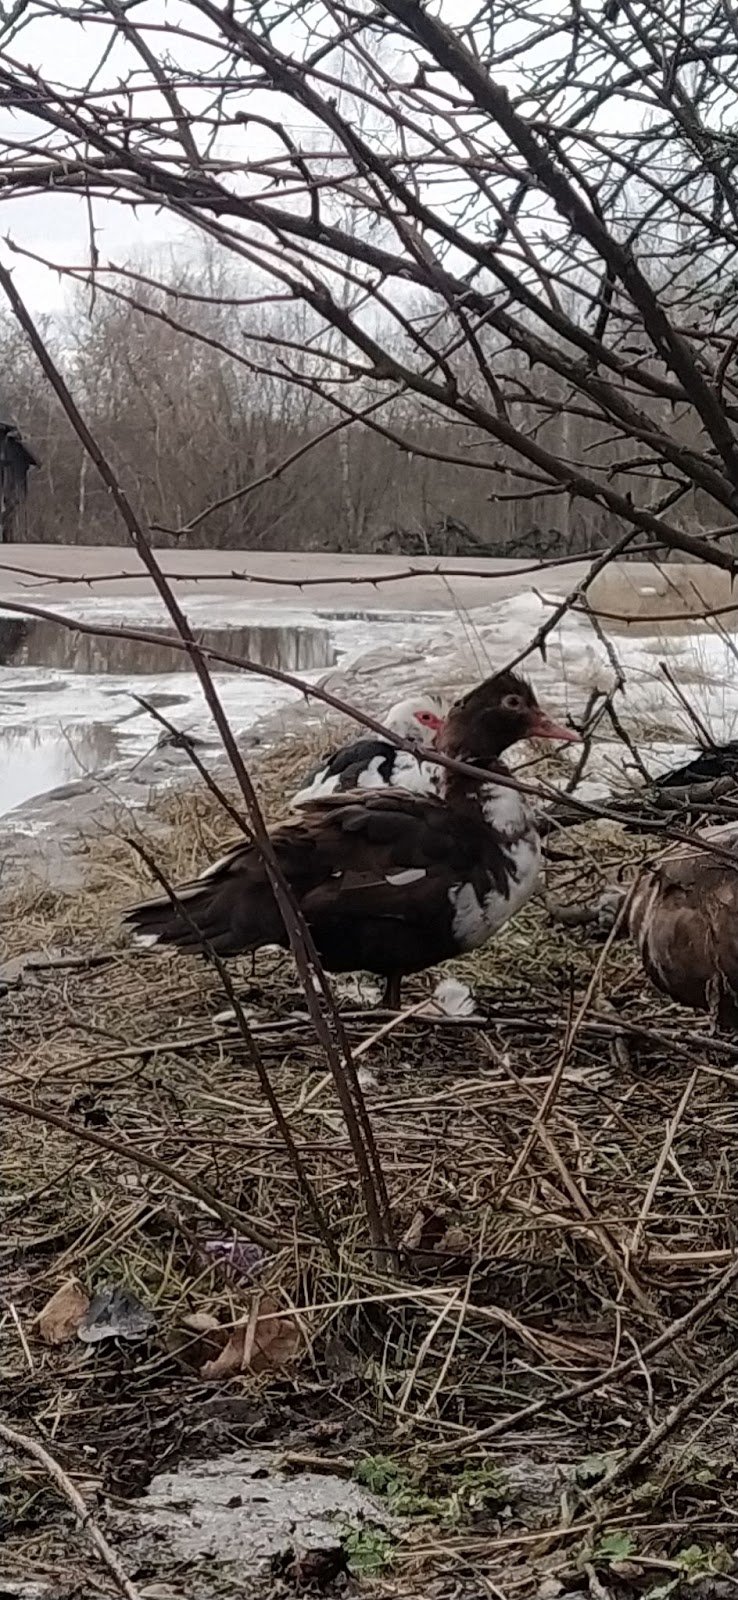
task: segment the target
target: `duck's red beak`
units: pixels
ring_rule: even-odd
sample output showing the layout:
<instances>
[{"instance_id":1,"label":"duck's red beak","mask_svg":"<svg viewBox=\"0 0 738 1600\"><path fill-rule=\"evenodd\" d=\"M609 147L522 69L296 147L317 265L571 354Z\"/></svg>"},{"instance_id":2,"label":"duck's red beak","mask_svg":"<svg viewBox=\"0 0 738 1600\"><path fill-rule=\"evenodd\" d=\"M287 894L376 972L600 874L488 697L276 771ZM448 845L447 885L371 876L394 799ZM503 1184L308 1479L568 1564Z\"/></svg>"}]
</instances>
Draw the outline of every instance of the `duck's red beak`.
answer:
<instances>
[{"instance_id":1,"label":"duck's red beak","mask_svg":"<svg viewBox=\"0 0 738 1600\"><path fill-rule=\"evenodd\" d=\"M532 738L549 739L570 742L581 742L581 735L575 730L566 724L553 722L540 708L536 708L530 713L528 721L528 735Z\"/></svg>"}]
</instances>

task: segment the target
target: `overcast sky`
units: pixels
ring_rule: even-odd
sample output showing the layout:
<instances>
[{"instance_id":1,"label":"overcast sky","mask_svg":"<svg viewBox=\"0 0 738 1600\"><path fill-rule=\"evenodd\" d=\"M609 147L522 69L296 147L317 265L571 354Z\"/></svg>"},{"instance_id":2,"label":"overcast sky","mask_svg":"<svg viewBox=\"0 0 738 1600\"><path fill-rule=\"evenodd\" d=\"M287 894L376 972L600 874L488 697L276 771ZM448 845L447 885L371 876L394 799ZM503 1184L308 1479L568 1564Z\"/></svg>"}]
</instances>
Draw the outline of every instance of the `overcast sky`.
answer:
<instances>
[{"instance_id":1,"label":"overcast sky","mask_svg":"<svg viewBox=\"0 0 738 1600\"><path fill-rule=\"evenodd\" d=\"M7 53L7 60L32 64L50 84L77 91L91 85L94 93L107 90L121 102L120 84L149 83L151 74L132 47L107 21L99 24L46 14L23 29ZM0 201L0 256L13 268L25 297L35 310L57 310L69 294L69 286L57 273L8 253L3 242L8 235L18 244L49 259L86 267L90 257L89 224L84 199L58 193ZM94 200L94 218L101 263L130 264L159 256L161 272L166 274L168 257L173 248L184 254L196 248L197 235L167 211ZM133 14L138 25L148 24L147 42L159 57L175 63L181 74L223 65L223 44L185 38L173 31L179 21L207 35L210 24L185 0L141 0ZM282 95L244 89L241 108L283 119L299 140L312 136L315 148L325 150L329 136ZM246 128L228 128L213 152L225 159L243 162L283 148L272 133L252 123ZM1 109L0 114L0 164L23 158L23 152L2 151L2 140L33 141L48 149L49 129L24 112ZM605 117L618 116L618 127L626 127L645 115L635 99L606 110ZM135 96L135 111L168 114L158 93ZM509 90L521 85L518 64L512 58L498 72ZM474 0L448 0L454 23L475 10ZM183 104L200 111L206 103L202 91L185 90L179 94ZM292 23L290 34L283 28L279 41L282 49L300 51L301 41ZM227 182L238 187L252 182L262 188L264 180L228 174ZM415 61L397 57L401 75L412 79ZM448 203L453 190L448 185L434 197L440 205ZM488 126L483 134L489 152L494 150L494 137ZM325 63L337 70L337 55ZM247 78L251 70L244 61L242 74ZM464 225L475 226L468 213Z\"/></svg>"},{"instance_id":2,"label":"overcast sky","mask_svg":"<svg viewBox=\"0 0 738 1600\"><path fill-rule=\"evenodd\" d=\"M85 201L76 197L57 193L0 202L0 254L16 274L25 297L36 310L52 310L61 306L70 289L59 274L9 253L3 244L6 238L49 259L83 265L89 261L89 227ZM134 71L140 83L151 75L127 42L117 37L110 55L98 66L113 29L49 16L31 22L7 53L17 61L32 64L50 83L77 90L87 85L98 67L94 89L115 88ZM130 207L95 199L94 214L100 259L120 264L158 253L168 256L173 247L183 251L194 248L195 234L168 212L147 207L134 213ZM274 149L273 136L253 125L241 132L232 128L216 149L220 155L234 160ZM23 112L0 110L0 139L48 141L48 130ZM170 51L183 66L196 62L200 68L207 64L208 47L171 35L164 43L160 34L149 37L158 55ZM136 21L163 24L171 28L184 11L178 0L151 0L136 8ZM253 111L275 110L275 97L251 92L247 101ZM158 96L136 97L136 111L141 112L147 99L151 109L164 110Z\"/></svg>"}]
</instances>

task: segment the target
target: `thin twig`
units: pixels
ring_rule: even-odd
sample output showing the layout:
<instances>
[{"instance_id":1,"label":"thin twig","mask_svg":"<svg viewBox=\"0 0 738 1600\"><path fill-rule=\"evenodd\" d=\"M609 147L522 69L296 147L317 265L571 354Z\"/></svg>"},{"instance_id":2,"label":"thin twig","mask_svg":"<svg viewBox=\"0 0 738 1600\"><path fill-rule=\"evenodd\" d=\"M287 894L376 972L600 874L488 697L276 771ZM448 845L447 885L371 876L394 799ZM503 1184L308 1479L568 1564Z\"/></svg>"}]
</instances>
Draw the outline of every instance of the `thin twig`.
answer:
<instances>
[{"instance_id":1,"label":"thin twig","mask_svg":"<svg viewBox=\"0 0 738 1600\"><path fill-rule=\"evenodd\" d=\"M684 1090L673 1117L668 1121L663 1145L658 1158L635 1226L628 1247L629 1258L633 1259L639 1252L643 1238L647 1219L651 1208L678 1129L690 1100L699 1076L698 1069L695 1068Z\"/></svg>"},{"instance_id":2,"label":"thin twig","mask_svg":"<svg viewBox=\"0 0 738 1600\"><path fill-rule=\"evenodd\" d=\"M609 1491L618 1483L631 1476L649 1456L656 1452L683 1421L693 1411L729 1377L738 1370L738 1350L734 1350L668 1412L662 1423L655 1428L605 1476L593 1491L593 1497L598 1498Z\"/></svg>"},{"instance_id":3,"label":"thin twig","mask_svg":"<svg viewBox=\"0 0 738 1600\"><path fill-rule=\"evenodd\" d=\"M0 1108L18 1116L25 1116L55 1128L75 1138L154 1171L190 1194L220 1218L228 1226L234 1228L263 1248L270 1251L277 1249L280 1243L278 1238L238 1209L220 1200L218 1196L202 1183L181 1173L178 1168L122 1140L115 1140L86 1126L79 1126L57 1113L39 1107L31 1103L0 1094Z\"/></svg>"},{"instance_id":4,"label":"thin twig","mask_svg":"<svg viewBox=\"0 0 738 1600\"><path fill-rule=\"evenodd\" d=\"M430 1446L430 1453L434 1456L452 1455L465 1444L476 1447L526 1423L552 1405L561 1406L569 1404L612 1383L620 1381L640 1366L644 1359L650 1359L677 1342L705 1315L719 1302L738 1279L738 1255L732 1253L730 1263L723 1275L689 1310L670 1324L639 1352L593 1377L564 1390L553 1396L549 1392L489 1426L478 1430L469 1430L467 1434L455 1437L453 1442Z\"/></svg>"},{"instance_id":5,"label":"thin twig","mask_svg":"<svg viewBox=\"0 0 738 1600\"><path fill-rule=\"evenodd\" d=\"M117 1555L104 1536L80 1494L65 1471L41 1443L0 1421L0 1439L14 1450L32 1457L41 1467L73 1510L81 1528L94 1548L98 1557L109 1573L125 1600L142 1600L141 1593L127 1576Z\"/></svg>"}]
</instances>

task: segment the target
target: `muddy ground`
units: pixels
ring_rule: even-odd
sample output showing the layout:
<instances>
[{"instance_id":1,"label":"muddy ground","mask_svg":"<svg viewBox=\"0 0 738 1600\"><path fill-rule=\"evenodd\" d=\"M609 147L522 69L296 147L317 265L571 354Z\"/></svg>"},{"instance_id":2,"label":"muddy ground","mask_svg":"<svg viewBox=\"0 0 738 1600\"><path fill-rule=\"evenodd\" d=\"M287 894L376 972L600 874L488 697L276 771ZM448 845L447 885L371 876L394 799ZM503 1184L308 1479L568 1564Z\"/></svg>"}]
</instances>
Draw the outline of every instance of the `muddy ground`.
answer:
<instances>
[{"instance_id":1,"label":"muddy ground","mask_svg":"<svg viewBox=\"0 0 738 1600\"><path fill-rule=\"evenodd\" d=\"M732 1158L738 1046L654 996L628 948L555 923L538 900L481 955L451 967L473 989L474 1018L440 1016L427 1008L436 977L408 983L403 1018L386 1018L348 981L337 986L384 1177L393 1249L373 1247L357 1160L336 1090L288 958L267 953L233 966L251 1041L232 1023L219 976L199 964L134 953L119 932L119 914L149 880L134 841L143 837L172 878L189 877L232 835L233 824L208 795L184 782L181 752L162 751L134 809L79 790L43 803L67 822L52 828L64 870L35 877L30 854L44 831L4 835L19 870L2 881L0 1241L0 1593L28 1600L69 1600L124 1592L148 1600L215 1600L306 1592L476 1597L718 1592L734 1583L738 1195ZM559 901L589 900L625 865L627 876L654 841L595 823L568 833L547 867L547 890ZM266 814L278 820L293 780L320 748L320 730L306 725L284 745L262 740L249 754ZM302 1178L280 1134L259 1073L266 1073L295 1142Z\"/></svg>"}]
</instances>

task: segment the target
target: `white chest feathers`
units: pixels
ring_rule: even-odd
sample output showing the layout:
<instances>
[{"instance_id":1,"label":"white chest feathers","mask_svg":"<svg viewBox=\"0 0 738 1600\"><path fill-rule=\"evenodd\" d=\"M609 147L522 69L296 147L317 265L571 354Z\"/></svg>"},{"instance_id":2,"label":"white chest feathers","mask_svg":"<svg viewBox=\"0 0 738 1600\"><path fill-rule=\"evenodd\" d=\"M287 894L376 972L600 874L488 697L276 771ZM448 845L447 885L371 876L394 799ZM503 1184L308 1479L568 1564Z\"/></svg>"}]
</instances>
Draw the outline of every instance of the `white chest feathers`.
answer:
<instances>
[{"instance_id":1,"label":"white chest feathers","mask_svg":"<svg viewBox=\"0 0 738 1600\"><path fill-rule=\"evenodd\" d=\"M507 892L503 894L491 878L488 891L480 895L472 882L461 882L449 891L453 915L453 935L461 951L471 950L485 943L507 920L518 912L534 892L539 878L541 861L540 841L533 812L524 795L511 788L489 785L482 790L481 801L484 818L498 837L504 853L507 872Z\"/></svg>"}]
</instances>

